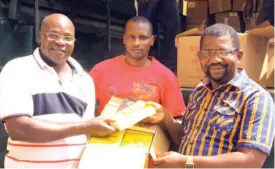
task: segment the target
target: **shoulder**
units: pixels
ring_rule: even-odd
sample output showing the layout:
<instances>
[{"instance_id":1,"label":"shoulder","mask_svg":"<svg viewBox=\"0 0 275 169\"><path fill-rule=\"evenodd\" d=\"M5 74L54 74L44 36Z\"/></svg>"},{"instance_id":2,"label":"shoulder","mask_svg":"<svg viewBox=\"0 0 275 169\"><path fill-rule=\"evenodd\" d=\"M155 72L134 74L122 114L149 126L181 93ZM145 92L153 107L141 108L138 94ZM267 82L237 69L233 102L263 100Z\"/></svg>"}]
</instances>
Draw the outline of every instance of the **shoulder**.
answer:
<instances>
[{"instance_id":1,"label":"shoulder","mask_svg":"<svg viewBox=\"0 0 275 169\"><path fill-rule=\"evenodd\" d=\"M119 63L121 59L120 60L121 56L116 56L116 57L102 61L98 63L93 67L92 67L91 71L98 70L105 70L113 67Z\"/></svg>"},{"instance_id":2,"label":"shoulder","mask_svg":"<svg viewBox=\"0 0 275 169\"><path fill-rule=\"evenodd\" d=\"M153 68L152 66L154 74L157 74L165 80L172 81L178 81L175 79L177 79L175 74L169 69L157 60L154 57L153 60Z\"/></svg>"},{"instance_id":3,"label":"shoulder","mask_svg":"<svg viewBox=\"0 0 275 169\"><path fill-rule=\"evenodd\" d=\"M248 100L252 101L253 100L257 98L266 98L264 99L258 100L261 102L273 100L269 92L257 83L251 79L249 79L249 82L244 93L244 95L248 95Z\"/></svg>"},{"instance_id":4,"label":"shoulder","mask_svg":"<svg viewBox=\"0 0 275 169\"><path fill-rule=\"evenodd\" d=\"M1 74L10 73L14 73L19 72L17 73L22 73L29 69L35 65L35 61L33 57L31 56L33 55L29 55L27 56L19 57L11 60L5 64L3 68L2 69Z\"/></svg>"}]
</instances>

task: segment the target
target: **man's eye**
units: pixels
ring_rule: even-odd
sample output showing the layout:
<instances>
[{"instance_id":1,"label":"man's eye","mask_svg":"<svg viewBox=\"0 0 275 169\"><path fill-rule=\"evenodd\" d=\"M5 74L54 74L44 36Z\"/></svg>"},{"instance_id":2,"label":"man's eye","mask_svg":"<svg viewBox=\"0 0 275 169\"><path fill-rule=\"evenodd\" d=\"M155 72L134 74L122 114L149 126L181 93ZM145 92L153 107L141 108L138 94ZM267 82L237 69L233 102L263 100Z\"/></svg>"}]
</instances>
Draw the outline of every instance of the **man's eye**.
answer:
<instances>
[{"instance_id":1,"label":"man's eye","mask_svg":"<svg viewBox=\"0 0 275 169\"><path fill-rule=\"evenodd\" d=\"M55 39L57 39L59 36L56 34L48 34L49 37Z\"/></svg>"},{"instance_id":2,"label":"man's eye","mask_svg":"<svg viewBox=\"0 0 275 169\"><path fill-rule=\"evenodd\" d=\"M67 36L63 38L67 41L73 41L75 39L72 37Z\"/></svg>"},{"instance_id":3,"label":"man's eye","mask_svg":"<svg viewBox=\"0 0 275 169\"><path fill-rule=\"evenodd\" d=\"M226 56L230 54L230 51L219 51L219 55L222 56Z\"/></svg>"},{"instance_id":4,"label":"man's eye","mask_svg":"<svg viewBox=\"0 0 275 169\"><path fill-rule=\"evenodd\" d=\"M144 36L141 36L140 39L142 40L146 40L148 38Z\"/></svg>"},{"instance_id":5,"label":"man's eye","mask_svg":"<svg viewBox=\"0 0 275 169\"><path fill-rule=\"evenodd\" d=\"M205 52L201 52L201 55L206 57L211 55L210 52L203 51Z\"/></svg>"},{"instance_id":6,"label":"man's eye","mask_svg":"<svg viewBox=\"0 0 275 169\"><path fill-rule=\"evenodd\" d=\"M135 39L135 37L131 35L127 37L130 39Z\"/></svg>"}]
</instances>

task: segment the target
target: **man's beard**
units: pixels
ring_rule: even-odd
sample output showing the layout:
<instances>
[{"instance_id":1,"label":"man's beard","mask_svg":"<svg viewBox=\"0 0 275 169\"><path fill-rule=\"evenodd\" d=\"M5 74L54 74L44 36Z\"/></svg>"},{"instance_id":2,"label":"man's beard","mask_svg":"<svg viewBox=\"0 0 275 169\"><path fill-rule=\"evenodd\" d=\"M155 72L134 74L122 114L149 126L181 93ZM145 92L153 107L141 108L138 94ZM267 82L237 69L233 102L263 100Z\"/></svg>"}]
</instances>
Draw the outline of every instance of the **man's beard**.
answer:
<instances>
[{"instance_id":1,"label":"man's beard","mask_svg":"<svg viewBox=\"0 0 275 169\"><path fill-rule=\"evenodd\" d=\"M228 73L228 65L224 64L210 64L212 65L208 65L206 70L206 74L210 79L219 84L223 84L227 83L228 77L229 76ZM213 66L219 66L223 67L225 71L224 70L224 74L220 77L218 78L214 78L211 74L210 71L210 68Z\"/></svg>"}]
</instances>

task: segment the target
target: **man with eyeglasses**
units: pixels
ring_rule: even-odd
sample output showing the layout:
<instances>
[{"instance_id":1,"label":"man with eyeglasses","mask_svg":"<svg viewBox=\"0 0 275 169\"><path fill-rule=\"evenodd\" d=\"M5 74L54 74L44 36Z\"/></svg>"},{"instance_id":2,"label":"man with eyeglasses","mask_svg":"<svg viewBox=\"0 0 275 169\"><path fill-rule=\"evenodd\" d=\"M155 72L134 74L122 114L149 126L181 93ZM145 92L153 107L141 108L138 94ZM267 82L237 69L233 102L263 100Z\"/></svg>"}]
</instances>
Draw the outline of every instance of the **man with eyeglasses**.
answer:
<instances>
[{"instance_id":1,"label":"man with eyeglasses","mask_svg":"<svg viewBox=\"0 0 275 169\"><path fill-rule=\"evenodd\" d=\"M12 60L5 65L0 75L0 120L4 122L9 138L7 148L9 152L6 156L5 161L5 168L76 168L87 140L87 136L98 136L102 137L110 135L115 129L102 120L94 117L95 103L95 94L93 81L88 74L84 72L81 66L71 56L74 48L75 36L75 29L73 24L69 18L61 14L54 14L46 16L42 22L39 34L40 46L36 49L32 55Z\"/></svg>"},{"instance_id":2,"label":"man with eyeglasses","mask_svg":"<svg viewBox=\"0 0 275 169\"><path fill-rule=\"evenodd\" d=\"M161 104L173 117L182 116L185 110L185 106L180 87L174 74L157 60L153 57L148 55L150 47L154 44L154 37L152 34L152 26L149 20L140 16L136 16L127 21L125 28L125 32L123 36L123 41L126 50L125 54L109 59L97 64L91 69L90 74L93 78L96 90L96 99L99 104L97 114L99 115L103 112L104 107L112 96L115 96L121 98L128 98L138 100L150 101ZM157 123L162 120L164 114L160 111L159 113L145 120L149 123Z\"/></svg>"},{"instance_id":3,"label":"man with eyeglasses","mask_svg":"<svg viewBox=\"0 0 275 169\"><path fill-rule=\"evenodd\" d=\"M179 152L168 152L158 155L158 158L154 160L154 167L159 168L257 168L261 168L266 158L270 153L274 135L274 103L269 93L248 77L243 69L238 68L238 64L242 57L242 53L237 32L230 26L222 24L215 24L205 29L202 35L200 42L199 60L203 71L207 75L193 91L190 97L186 112L183 118L182 125L175 123L169 114L165 113L163 123L167 128L174 142L179 145Z\"/></svg>"}]
</instances>

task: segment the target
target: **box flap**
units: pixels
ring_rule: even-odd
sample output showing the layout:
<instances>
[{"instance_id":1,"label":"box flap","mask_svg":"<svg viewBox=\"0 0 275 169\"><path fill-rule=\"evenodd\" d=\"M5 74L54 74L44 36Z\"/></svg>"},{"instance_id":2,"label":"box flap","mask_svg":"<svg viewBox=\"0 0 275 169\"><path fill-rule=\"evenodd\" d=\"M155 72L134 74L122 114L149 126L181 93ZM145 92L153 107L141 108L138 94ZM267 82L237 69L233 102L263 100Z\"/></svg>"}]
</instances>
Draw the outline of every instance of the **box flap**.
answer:
<instances>
[{"instance_id":1,"label":"box flap","mask_svg":"<svg viewBox=\"0 0 275 169\"><path fill-rule=\"evenodd\" d=\"M178 38L184 36L201 36L203 32L204 28L204 24L200 25L199 27L191 29L182 33L179 34L175 37Z\"/></svg>"},{"instance_id":2,"label":"box flap","mask_svg":"<svg viewBox=\"0 0 275 169\"><path fill-rule=\"evenodd\" d=\"M264 37L269 38L273 38L274 36L274 27L272 25L271 26L269 22L265 22L263 23L257 27L253 29L246 32L247 33L251 35L261 36Z\"/></svg>"},{"instance_id":3,"label":"box flap","mask_svg":"<svg viewBox=\"0 0 275 169\"><path fill-rule=\"evenodd\" d=\"M200 26L196 28L191 29L187 31L181 33L176 36L175 41L175 46L177 49L178 43L178 38L184 36L201 36L203 32L203 31L205 28L205 19Z\"/></svg>"}]
</instances>

